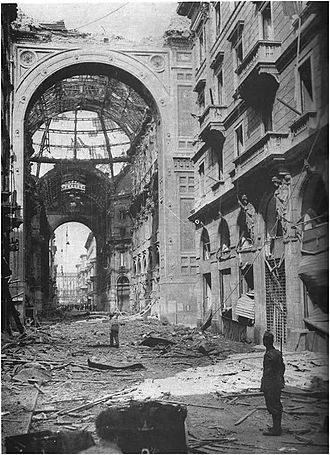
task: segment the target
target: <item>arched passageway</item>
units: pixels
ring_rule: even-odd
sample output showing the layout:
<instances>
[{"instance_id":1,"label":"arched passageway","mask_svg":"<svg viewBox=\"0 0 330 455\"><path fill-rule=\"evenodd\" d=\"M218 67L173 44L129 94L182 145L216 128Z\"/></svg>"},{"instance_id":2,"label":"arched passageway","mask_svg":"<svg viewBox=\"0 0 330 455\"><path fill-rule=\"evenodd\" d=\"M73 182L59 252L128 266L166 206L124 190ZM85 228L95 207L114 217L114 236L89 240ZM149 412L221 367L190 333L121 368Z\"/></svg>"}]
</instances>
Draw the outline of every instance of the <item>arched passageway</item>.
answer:
<instances>
[{"instance_id":1,"label":"arched passageway","mask_svg":"<svg viewBox=\"0 0 330 455\"><path fill-rule=\"evenodd\" d=\"M68 221L81 222L89 226L97 239L95 259L94 294L92 305L88 296L81 296L81 301L87 299L90 307L106 308L108 300L107 289L109 266L118 246L122 254L128 247L129 231L126 227L125 218L131 196L122 207L119 236L126 241L125 245L114 242L117 226L113 223L115 207L118 203L118 194L123 195L121 184L125 179L125 191L131 193L132 181L126 170L134 155L133 145L146 124L159 124L156 105L151 95L141 82L128 73L112 66L98 63L90 64L86 63L68 66L54 73L37 86L27 106L24 125L24 154L27 165L25 169L25 207L35 209L25 230L26 251L25 264L32 251L40 264L56 227ZM35 279L51 284L51 270L47 267L43 277L37 276L33 265L26 278L27 287L33 301L38 301L38 306L49 305L50 289L36 295L33 285ZM36 237L40 235L42 225L46 225L47 233L40 249L35 249ZM53 253L51 249L49 263L53 262ZM78 277L76 276L78 293Z\"/></svg>"}]
</instances>

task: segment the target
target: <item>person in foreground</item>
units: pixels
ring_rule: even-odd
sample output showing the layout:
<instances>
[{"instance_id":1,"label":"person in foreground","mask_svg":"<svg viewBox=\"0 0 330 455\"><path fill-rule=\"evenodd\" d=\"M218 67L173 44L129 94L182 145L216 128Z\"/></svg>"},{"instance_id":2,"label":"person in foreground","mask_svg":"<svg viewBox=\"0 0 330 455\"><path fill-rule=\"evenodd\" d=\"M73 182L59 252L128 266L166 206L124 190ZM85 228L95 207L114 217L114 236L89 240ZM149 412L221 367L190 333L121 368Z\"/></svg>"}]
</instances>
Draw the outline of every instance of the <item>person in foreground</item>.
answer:
<instances>
[{"instance_id":1,"label":"person in foreground","mask_svg":"<svg viewBox=\"0 0 330 455\"><path fill-rule=\"evenodd\" d=\"M110 332L110 347L114 347L118 348L119 346L119 327L118 314L115 314L111 323Z\"/></svg>"},{"instance_id":2,"label":"person in foreground","mask_svg":"<svg viewBox=\"0 0 330 455\"><path fill-rule=\"evenodd\" d=\"M261 380L261 386L260 390L263 392L267 409L272 416L273 423L273 427L263 432L264 436L280 436L282 432L281 425L282 414L281 391L284 387L284 379L285 365L282 357L282 353L273 346L274 340L274 335L270 332L266 331L263 337L263 343L266 348L266 352L263 361L263 376Z\"/></svg>"}]
</instances>

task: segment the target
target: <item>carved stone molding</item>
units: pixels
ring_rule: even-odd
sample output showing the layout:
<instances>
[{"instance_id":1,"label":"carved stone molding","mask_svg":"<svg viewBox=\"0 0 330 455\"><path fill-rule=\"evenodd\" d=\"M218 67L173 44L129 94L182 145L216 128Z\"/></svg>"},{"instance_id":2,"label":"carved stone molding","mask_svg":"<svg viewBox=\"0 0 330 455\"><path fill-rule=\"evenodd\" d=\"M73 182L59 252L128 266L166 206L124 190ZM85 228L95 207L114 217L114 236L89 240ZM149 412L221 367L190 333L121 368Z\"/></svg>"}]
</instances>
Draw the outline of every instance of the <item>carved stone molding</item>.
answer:
<instances>
[{"instance_id":1,"label":"carved stone molding","mask_svg":"<svg viewBox=\"0 0 330 455\"><path fill-rule=\"evenodd\" d=\"M186 157L180 157L176 158L173 158L174 164L174 169L175 171L186 170L193 170L194 168L193 162L192 162L190 158Z\"/></svg>"}]
</instances>

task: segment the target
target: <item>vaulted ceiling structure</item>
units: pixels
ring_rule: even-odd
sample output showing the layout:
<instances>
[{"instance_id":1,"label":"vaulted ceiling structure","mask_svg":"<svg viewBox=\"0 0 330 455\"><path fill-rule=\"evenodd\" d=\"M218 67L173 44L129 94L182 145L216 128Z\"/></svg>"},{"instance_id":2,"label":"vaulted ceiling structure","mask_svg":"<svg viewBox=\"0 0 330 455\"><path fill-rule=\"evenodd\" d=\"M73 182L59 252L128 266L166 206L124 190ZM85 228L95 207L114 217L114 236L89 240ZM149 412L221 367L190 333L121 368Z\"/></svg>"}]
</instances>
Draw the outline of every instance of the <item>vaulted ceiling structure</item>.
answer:
<instances>
[{"instance_id":1,"label":"vaulted ceiling structure","mask_svg":"<svg viewBox=\"0 0 330 455\"><path fill-rule=\"evenodd\" d=\"M27 152L32 166L31 171L37 178L37 187L39 195L44 202L48 213L55 213L64 215L105 213L108 198L113 194L116 178L130 159L128 151L134 140L140 132L145 121L154 110L153 101L141 82L121 70L107 66L83 64L67 68L52 76L36 91L29 104L25 118L25 131L28 147Z\"/></svg>"},{"instance_id":2,"label":"vaulted ceiling structure","mask_svg":"<svg viewBox=\"0 0 330 455\"><path fill-rule=\"evenodd\" d=\"M132 87L121 81L106 75L98 75L80 74L58 81L46 90L33 104L30 108L26 117L26 128L32 136L48 119L53 118L64 112L79 110L91 111L97 113L99 117L104 119L110 125L120 127L132 141L140 128L146 113L147 105L143 98Z\"/></svg>"}]
</instances>

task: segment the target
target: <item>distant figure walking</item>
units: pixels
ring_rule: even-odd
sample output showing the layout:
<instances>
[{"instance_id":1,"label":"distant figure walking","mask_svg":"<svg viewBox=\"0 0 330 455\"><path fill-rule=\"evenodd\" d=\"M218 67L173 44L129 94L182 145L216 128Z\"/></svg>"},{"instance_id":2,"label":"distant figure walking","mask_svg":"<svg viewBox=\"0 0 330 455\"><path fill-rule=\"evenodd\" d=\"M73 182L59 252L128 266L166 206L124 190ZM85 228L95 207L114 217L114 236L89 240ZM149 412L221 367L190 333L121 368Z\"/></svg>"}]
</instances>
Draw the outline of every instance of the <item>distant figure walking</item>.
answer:
<instances>
[{"instance_id":1,"label":"distant figure walking","mask_svg":"<svg viewBox=\"0 0 330 455\"><path fill-rule=\"evenodd\" d=\"M115 314L112 318L110 332L110 347L119 347L119 329L118 314Z\"/></svg>"},{"instance_id":2,"label":"distant figure walking","mask_svg":"<svg viewBox=\"0 0 330 455\"><path fill-rule=\"evenodd\" d=\"M283 410L281 402L281 391L284 387L284 380L285 364L284 364L281 352L275 349L273 345L274 341L274 335L270 332L266 331L263 337L263 343L266 348L266 352L263 361L263 376L261 382L261 387L260 389L264 394L265 401L268 412L272 415L273 427L263 432L264 435L269 436L280 436L282 431L281 426L282 412Z\"/></svg>"}]
</instances>

